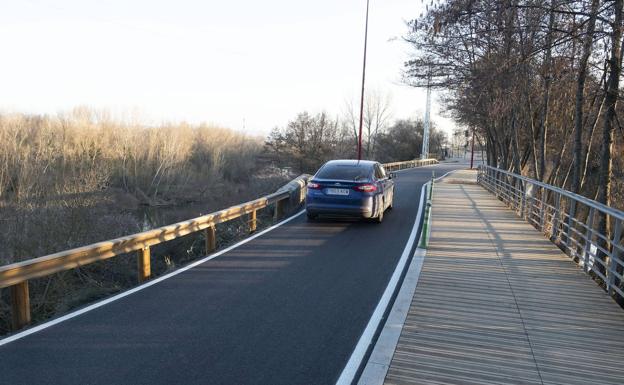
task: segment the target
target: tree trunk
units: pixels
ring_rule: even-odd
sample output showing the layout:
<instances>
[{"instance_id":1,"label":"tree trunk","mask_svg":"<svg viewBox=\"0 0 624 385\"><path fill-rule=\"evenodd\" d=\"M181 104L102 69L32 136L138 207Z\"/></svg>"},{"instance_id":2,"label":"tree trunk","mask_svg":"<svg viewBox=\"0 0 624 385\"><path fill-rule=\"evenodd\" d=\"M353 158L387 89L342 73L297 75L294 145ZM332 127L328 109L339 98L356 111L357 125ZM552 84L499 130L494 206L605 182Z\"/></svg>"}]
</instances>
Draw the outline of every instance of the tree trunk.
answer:
<instances>
[{"instance_id":1,"label":"tree trunk","mask_svg":"<svg viewBox=\"0 0 624 385\"><path fill-rule=\"evenodd\" d=\"M546 145L548 128L547 127L548 123L547 123L550 104L550 93L552 82L552 67L551 63L552 57L552 43L554 31L555 17L555 0L551 0L549 23L549 27L546 38L546 51L544 59L544 91L540 121L538 157L538 168L536 171L536 175L538 180L542 181L545 175L546 157Z\"/></svg>"},{"instance_id":2,"label":"tree trunk","mask_svg":"<svg viewBox=\"0 0 624 385\"><path fill-rule=\"evenodd\" d=\"M571 187L572 192L579 193L580 189L580 184L582 164L582 140L583 118L584 91L587 72L587 65L592 49L596 18L599 6L599 0L592 0L589 21L588 19L587 33L584 39L582 55L579 64L577 79L577 84L575 106L574 127L575 130L573 156L573 175Z\"/></svg>"},{"instance_id":3,"label":"tree trunk","mask_svg":"<svg viewBox=\"0 0 624 385\"><path fill-rule=\"evenodd\" d=\"M614 5L614 21L612 31L611 52L611 56L609 60L609 78L605 100L606 112L604 120L601 150L601 158L599 172L599 179L597 196L597 200L602 203L607 205L611 205L611 188L612 160L617 102L619 94L619 81L621 73L622 51L622 13L624 0L615 0ZM609 231L609 224L606 215L601 213L598 217L597 230L601 233L608 237ZM607 249L607 242L601 239L598 241L604 249Z\"/></svg>"}]
</instances>

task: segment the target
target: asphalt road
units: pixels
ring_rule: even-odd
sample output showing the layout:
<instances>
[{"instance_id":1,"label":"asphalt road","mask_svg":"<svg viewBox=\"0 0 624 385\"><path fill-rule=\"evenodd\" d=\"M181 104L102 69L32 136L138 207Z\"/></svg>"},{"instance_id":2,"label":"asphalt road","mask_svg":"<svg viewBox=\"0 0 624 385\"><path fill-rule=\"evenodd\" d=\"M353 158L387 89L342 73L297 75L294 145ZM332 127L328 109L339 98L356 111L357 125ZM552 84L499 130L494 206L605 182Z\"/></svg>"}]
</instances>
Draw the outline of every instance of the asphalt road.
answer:
<instances>
[{"instance_id":1,"label":"asphalt road","mask_svg":"<svg viewBox=\"0 0 624 385\"><path fill-rule=\"evenodd\" d=\"M382 224L348 221L321 221L310 224L303 215L235 249L175 276L113 302L0 347L0 384L333 384L341 373L388 283L404 248L416 216L422 184L430 179L432 170L439 176L459 166L455 163L402 171L397 178L394 209L387 212Z\"/></svg>"}]
</instances>

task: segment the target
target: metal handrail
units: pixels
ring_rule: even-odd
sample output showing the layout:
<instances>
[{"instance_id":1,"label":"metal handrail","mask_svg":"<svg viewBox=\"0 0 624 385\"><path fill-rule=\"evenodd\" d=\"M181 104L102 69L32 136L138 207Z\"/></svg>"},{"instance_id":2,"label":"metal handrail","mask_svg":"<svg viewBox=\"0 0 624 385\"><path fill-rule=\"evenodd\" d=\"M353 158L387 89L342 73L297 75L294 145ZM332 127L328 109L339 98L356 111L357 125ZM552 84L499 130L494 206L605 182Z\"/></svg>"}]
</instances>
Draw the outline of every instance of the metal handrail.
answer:
<instances>
[{"instance_id":1,"label":"metal handrail","mask_svg":"<svg viewBox=\"0 0 624 385\"><path fill-rule=\"evenodd\" d=\"M274 204L274 218L279 219L284 213L284 207L287 199L292 199L296 205L304 201L307 182L311 175L303 174L272 194L222 210L188 220L131 235L59 252L7 265L0 266L0 288L10 288L14 330L30 324L30 310L28 280L39 278L63 271L69 270L132 252L137 252L138 279L140 283L151 277L150 256L150 247L165 242L200 231L205 231L206 255L216 250L216 240L215 225L249 214L249 232L256 231L257 218L256 211ZM426 159L384 164L389 170L415 167L437 163L436 159Z\"/></svg>"},{"instance_id":2,"label":"metal handrail","mask_svg":"<svg viewBox=\"0 0 624 385\"><path fill-rule=\"evenodd\" d=\"M624 220L624 212L578 194L569 191L556 186L551 185L517 174L501 169L486 165L480 165L479 168L491 169L505 175L513 177L532 184L536 186L546 188L550 191L556 192L564 196L604 212L617 219Z\"/></svg>"},{"instance_id":3,"label":"metal handrail","mask_svg":"<svg viewBox=\"0 0 624 385\"><path fill-rule=\"evenodd\" d=\"M478 165L478 183L494 194L527 221L545 234L569 256L582 266L585 272L589 273L603 285L609 295L624 298L624 245L623 241L624 221L624 212L566 190L511 172L487 165ZM613 223L613 231L609 234L604 234L595 226L601 217Z\"/></svg>"}]
</instances>

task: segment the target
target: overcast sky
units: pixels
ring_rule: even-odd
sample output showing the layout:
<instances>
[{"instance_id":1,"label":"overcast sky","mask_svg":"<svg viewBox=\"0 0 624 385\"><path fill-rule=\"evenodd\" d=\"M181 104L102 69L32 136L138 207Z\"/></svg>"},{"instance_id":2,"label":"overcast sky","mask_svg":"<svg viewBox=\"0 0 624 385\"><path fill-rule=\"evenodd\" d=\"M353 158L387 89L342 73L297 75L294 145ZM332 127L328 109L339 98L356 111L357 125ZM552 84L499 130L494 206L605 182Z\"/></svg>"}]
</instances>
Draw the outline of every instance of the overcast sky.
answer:
<instances>
[{"instance_id":1,"label":"overcast sky","mask_svg":"<svg viewBox=\"0 0 624 385\"><path fill-rule=\"evenodd\" d=\"M100 0L0 0L0 44L2 51L0 66L0 110L39 113L54 113L82 105L108 110L124 116L138 115L146 122L176 121L207 122L255 134L267 134L274 126L283 126L300 111L342 113L346 100L356 101L359 97L364 27L365 0ZM408 58L411 48L399 40L406 30L404 21L421 14L422 0L371 0L367 78L367 86L391 95L393 118L422 117L425 105L424 91L401 85L401 64ZM443 128L450 130L454 123L439 118L435 103L432 116Z\"/></svg>"}]
</instances>

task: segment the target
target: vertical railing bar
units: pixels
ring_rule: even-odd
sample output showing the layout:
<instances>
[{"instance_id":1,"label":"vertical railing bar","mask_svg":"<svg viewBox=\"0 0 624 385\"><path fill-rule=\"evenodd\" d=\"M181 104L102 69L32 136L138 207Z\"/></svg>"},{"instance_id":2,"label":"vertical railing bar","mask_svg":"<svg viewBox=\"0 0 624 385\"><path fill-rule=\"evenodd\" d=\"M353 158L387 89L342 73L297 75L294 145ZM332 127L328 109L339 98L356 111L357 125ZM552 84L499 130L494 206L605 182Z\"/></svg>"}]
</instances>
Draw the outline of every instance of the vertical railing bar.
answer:
<instances>
[{"instance_id":1,"label":"vertical railing bar","mask_svg":"<svg viewBox=\"0 0 624 385\"><path fill-rule=\"evenodd\" d=\"M559 229L558 231L559 223L560 209L561 195L559 192L555 192L556 196L555 197L555 207L552 218L551 225L551 238L555 241L558 237Z\"/></svg>"},{"instance_id":2,"label":"vertical railing bar","mask_svg":"<svg viewBox=\"0 0 624 385\"><path fill-rule=\"evenodd\" d=\"M566 238L565 242L568 247L569 245L569 239L572 231L572 227L576 225L572 222L576 222L575 218L576 212L576 207L577 201L573 199L572 199L570 203L570 206L568 216L568 225L566 231Z\"/></svg>"},{"instance_id":3,"label":"vertical railing bar","mask_svg":"<svg viewBox=\"0 0 624 385\"><path fill-rule=\"evenodd\" d=\"M615 284L615 279L617 271L617 265L616 261L619 260L622 253L617 246L620 245L622 234L622 221L616 218L615 222L613 236L611 242L611 253L609 257L609 267L606 272L608 278L607 281L607 292L609 295L613 295L612 291Z\"/></svg>"},{"instance_id":4,"label":"vertical railing bar","mask_svg":"<svg viewBox=\"0 0 624 385\"><path fill-rule=\"evenodd\" d=\"M543 186L540 189L540 199L539 226L542 233L546 232L545 231L544 227L545 223L545 206L547 198L546 195L546 190Z\"/></svg>"},{"instance_id":5,"label":"vertical railing bar","mask_svg":"<svg viewBox=\"0 0 624 385\"><path fill-rule=\"evenodd\" d=\"M520 205L522 201L522 194L521 187L522 183L519 178L515 178L516 180L516 193L515 197L516 209L516 213L519 213L521 217L520 209Z\"/></svg>"},{"instance_id":6,"label":"vertical railing bar","mask_svg":"<svg viewBox=\"0 0 624 385\"><path fill-rule=\"evenodd\" d=\"M586 224L587 228L585 237L584 256L584 268L585 272L589 272L589 255L591 248L591 244L592 244L591 240L593 232L593 226L595 210L592 206L590 209L588 218Z\"/></svg>"}]
</instances>

